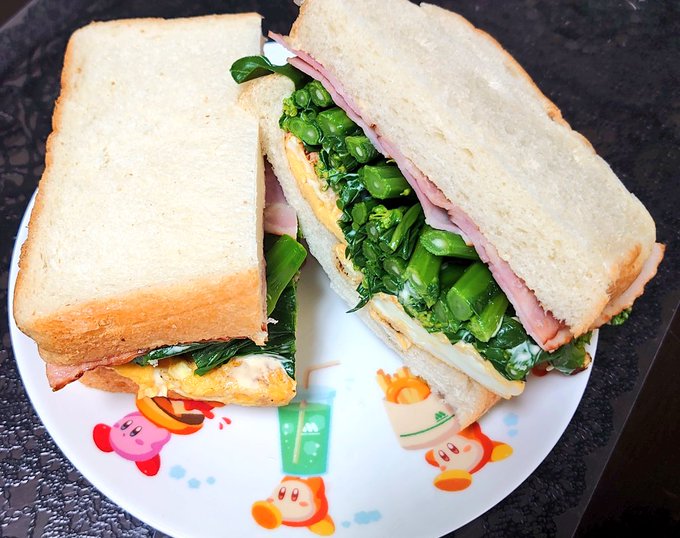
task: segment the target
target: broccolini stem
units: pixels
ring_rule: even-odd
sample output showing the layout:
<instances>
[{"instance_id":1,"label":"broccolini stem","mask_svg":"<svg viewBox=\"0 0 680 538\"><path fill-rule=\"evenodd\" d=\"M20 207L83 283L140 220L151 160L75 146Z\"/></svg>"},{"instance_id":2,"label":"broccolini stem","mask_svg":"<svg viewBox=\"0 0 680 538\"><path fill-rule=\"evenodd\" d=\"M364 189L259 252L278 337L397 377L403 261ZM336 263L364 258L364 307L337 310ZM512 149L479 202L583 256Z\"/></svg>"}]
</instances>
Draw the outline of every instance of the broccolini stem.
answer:
<instances>
[{"instance_id":1,"label":"broccolini stem","mask_svg":"<svg viewBox=\"0 0 680 538\"><path fill-rule=\"evenodd\" d=\"M395 252L399 247L406 236L409 229L417 223L423 214L422 206L418 202L409 208L397 225L392 235L389 245L392 252Z\"/></svg>"},{"instance_id":2,"label":"broccolini stem","mask_svg":"<svg viewBox=\"0 0 680 538\"><path fill-rule=\"evenodd\" d=\"M465 271L466 267L458 264L447 261L442 264L439 275L440 283L441 290L447 290L462 276ZM424 245L426 249L428 247Z\"/></svg>"},{"instance_id":3,"label":"broccolini stem","mask_svg":"<svg viewBox=\"0 0 680 538\"><path fill-rule=\"evenodd\" d=\"M341 152L333 151L329 153L329 163L333 168L345 171L352 171L356 169L358 165L355 159L347 152Z\"/></svg>"},{"instance_id":4,"label":"broccolini stem","mask_svg":"<svg viewBox=\"0 0 680 538\"><path fill-rule=\"evenodd\" d=\"M364 164L372 160L378 156L378 153L368 137L361 135L356 136L349 136L345 138L345 143L348 151L359 163Z\"/></svg>"},{"instance_id":5,"label":"broccolini stem","mask_svg":"<svg viewBox=\"0 0 680 538\"><path fill-rule=\"evenodd\" d=\"M404 284L411 293L415 293L428 307L432 307L437 301L439 294L439 272L442 261L441 257L433 255L423 246L422 241L419 240L410 259L407 267L404 273Z\"/></svg>"},{"instance_id":6,"label":"broccolini stem","mask_svg":"<svg viewBox=\"0 0 680 538\"><path fill-rule=\"evenodd\" d=\"M316 120L318 126L326 137L333 137L340 138L351 134L357 130L357 126L340 107L335 107L323 111L318 114Z\"/></svg>"},{"instance_id":7,"label":"broccolini stem","mask_svg":"<svg viewBox=\"0 0 680 538\"><path fill-rule=\"evenodd\" d=\"M267 316L271 315L281 294L291 280L299 270L306 257L307 253L304 247L294 239L287 235L282 235L266 253L267 307Z\"/></svg>"},{"instance_id":8,"label":"broccolini stem","mask_svg":"<svg viewBox=\"0 0 680 538\"><path fill-rule=\"evenodd\" d=\"M365 224L368 220L370 214L373 209L377 204L376 200L371 199L364 201L358 202L352 207L351 212L352 218L354 223L358 226Z\"/></svg>"},{"instance_id":9,"label":"broccolini stem","mask_svg":"<svg viewBox=\"0 0 680 538\"><path fill-rule=\"evenodd\" d=\"M317 116L317 112L313 109L306 109L300 111L299 116L301 119L307 122L313 122L315 121Z\"/></svg>"},{"instance_id":10,"label":"broccolini stem","mask_svg":"<svg viewBox=\"0 0 680 538\"><path fill-rule=\"evenodd\" d=\"M334 104L330 94L323 86L319 81L314 80L309 83L305 86L310 95L311 101L317 106L324 108L328 107Z\"/></svg>"},{"instance_id":11,"label":"broccolini stem","mask_svg":"<svg viewBox=\"0 0 680 538\"><path fill-rule=\"evenodd\" d=\"M468 246L460 235L448 231L433 229L427 225L421 237L425 247L432 253L441 256L449 256L459 258L474 260L480 260L473 246Z\"/></svg>"},{"instance_id":12,"label":"broccolini stem","mask_svg":"<svg viewBox=\"0 0 680 538\"><path fill-rule=\"evenodd\" d=\"M480 313L488 301L491 295L495 293L497 286L489 270L485 264L481 262L475 262L466 269L464 273L448 292L446 297L450 310L456 318L462 321L470 319L476 313Z\"/></svg>"},{"instance_id":13,"label":"broccolini stem","mask_svg":"<svg viewBox=\"0 0 680 538\"><path fill-rule=\"evenodd\" d=\"M408 195L412 192L410 186L396 165L380 164L373 166L367 165L360 169L359 174L364 184L371 195L379 199L390 199Z\"/></svg>"},{"instance_id":14,"label":"broccolini stem","mask_svg":"<svg viewBox=\"0 0 680 538\"><path fill-rule=\"evenodd\" d=\"M406 270L407 266L406 262L400 258L395 256L386 258L383 262L383 267L387 273L401 280Z\"/></svg>"},{"instance_id":15,"label":"broccolini stem","mask_svg":"<svg viewBox=\"0 0 680 538\"><path fill-rule=\"evenodd\" d=\"M447 328L448 331L455 332L460 326L461 322L455 318L455 317L451 312L446 301L446 295L442 293L432 309L435 319Z\"/></svg>"},{"instance_id":16,"label":"broccolini stem","mask_svg":"<svg viewBox=\"0 0 680 538\"><path fill-rule=\"evenodd\" d=\"M491 299L483 309L481 313L472 317L469 322L468 328L473 335L479 340L483 342L488 342L494 335L499 327L509 303L507 298L503 292L499 290Z\"/></svg>"},{"instance_id":17,"label":"broccolini stem","mask_svg":"<svg viewBox=\"0 0 680 538\"><path fill-rule=\"evenodd\" d=\"M305 88L297 90L293 93L293 100L296 106L303 109L308 107L309 103L310 103L311 99L309 91Z\"/></svg>"},{"instance_id":18,"label":"broccolini stem","mask_svg":"<svg viewBox=\"0 0 680 538\"><path fill-rule=\"evenodd\" d=\"M301 88L309 78L309 77L291 65L287 64L280 66L274 66L265 56L248 56L239 59L234 62L230 68L230 72L233 78L238 84L264 76L274 72L288 77L294 82L296 89Z\"/></svg>"},{"instance_id":19,"label":"broccolini stem","mask_svg":"<svg viewBox=\"0 0 680 538\"><path fill-rule=\"evenodd\" d=\"M312 123L306 121L299 117L292 117L288 122L287 127L292 134L305 143L311 145L315 145L319 143L321 136L319 129Z\"/></svg>"}]
</instances>

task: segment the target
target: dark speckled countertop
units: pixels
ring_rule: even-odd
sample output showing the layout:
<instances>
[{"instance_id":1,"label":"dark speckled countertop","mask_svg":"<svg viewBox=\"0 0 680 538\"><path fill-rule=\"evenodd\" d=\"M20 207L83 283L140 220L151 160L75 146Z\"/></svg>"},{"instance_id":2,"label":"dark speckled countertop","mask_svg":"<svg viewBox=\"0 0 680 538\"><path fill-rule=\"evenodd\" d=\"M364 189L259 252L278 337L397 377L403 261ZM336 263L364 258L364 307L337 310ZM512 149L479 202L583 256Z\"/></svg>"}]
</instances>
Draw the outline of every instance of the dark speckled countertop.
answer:
<instances>
[{"instance_id":1,"label":"dark speckled countertop","mask_svg":"<svg viewBox=\"0 0 680 538\"><path fill-rule=\"evenodd\" d=\"M567 431L541 466L514 492L493 509L456 532L456 536L572 535L578 526L630 413L656 404L654 390L646 390L644 399L637 400L653 361L678 350L676 334L669 330L680 299L680 195L680 2L651 0L563 0L551 2L532 0L434 1L458 12L497 38L519 61L574 128L584 134L632 192L640 198L656 220L658 238L668 246L667 257L625 328L601 330L598 358L583 399ZM92 20L126 17L195 15L215 12L256 10L265 15L264 28L286 33L298 9L290 2L253 1L36 0L0 31L0 243L2 247L2 347L0 355L0 536L159 536L157 532L130 516L94 489L59 451L30 406L15 365L7 326L7 279L11 252L19 222L43 169L44 150L66 41L72 30ZM668 457L669 473L676 488L678 464ZM677 436L677 419L671 418L667 431ZM609 478L609 490L616 490L615 479ZM671 366L667 374L677 376L677 367ZM666 338L665 352L658 351ZM663 468L653 476L665 476ZM662 408L673 417L673 409Z\"/></svg>"}]
</instances>

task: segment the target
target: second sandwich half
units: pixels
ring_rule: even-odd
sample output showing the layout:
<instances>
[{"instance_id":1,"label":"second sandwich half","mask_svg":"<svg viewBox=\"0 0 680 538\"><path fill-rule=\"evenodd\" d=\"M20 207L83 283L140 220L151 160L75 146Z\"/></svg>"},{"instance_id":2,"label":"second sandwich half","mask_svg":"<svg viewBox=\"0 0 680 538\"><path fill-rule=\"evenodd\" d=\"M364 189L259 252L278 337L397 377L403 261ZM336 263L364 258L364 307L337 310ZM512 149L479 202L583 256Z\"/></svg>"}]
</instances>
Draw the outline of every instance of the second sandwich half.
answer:
<instances>
[{"instance_id":1,"label":"second sandwich half","mask_svg":"<svg viewBox=\"0 0 680 538\"><path fill-rule=\"evenodd\" d=\"M86 384L106 390L136 392L141 396L170 396L251 405L284 405L295 395L296 277L307 252L297 241L297 222L273 177L266 180L256 120L236 106L240 88L230 79L229 66L237 57L261 52L260 17L256 13L169 20L145 19L94 23L77 31L69 42L64 63L61 93L54 112L53 131L47 143L46 164L21 257L14 301L14 315L20 329L34 339L46 364L48 382L56 390L81 377Z\"/></svg>"}]
</instances>

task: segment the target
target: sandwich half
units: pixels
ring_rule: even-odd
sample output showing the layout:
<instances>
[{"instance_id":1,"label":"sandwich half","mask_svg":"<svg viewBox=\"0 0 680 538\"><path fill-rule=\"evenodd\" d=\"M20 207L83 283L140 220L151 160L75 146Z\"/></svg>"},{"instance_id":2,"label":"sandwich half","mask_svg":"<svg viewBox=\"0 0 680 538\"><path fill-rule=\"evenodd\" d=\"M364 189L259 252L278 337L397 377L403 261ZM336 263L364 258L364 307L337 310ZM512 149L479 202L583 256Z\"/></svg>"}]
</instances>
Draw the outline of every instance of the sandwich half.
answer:
<instances>
[{"instance_id":1,"label":"sandwich half","mask_svg":"<svg viewBox=\"0 0 680 538\"><path fill-rule=\"evenodd\" d=\"M241 98L260 110L263 139L287 197L297 211L311 251L330 276L334 289L457 410L462 428L497 400L521 394L527 376L535 366L576 374L591 362L586 347L591 331L607 322L621 323L663 258L663 246L655 242L655 224L646 209L625 187L584 138L569 127L554 104L541 93L514 59L493 39L456 14L426 3L419 6L405 0L306 0L288 37L270 35L296 55L285 68L258 65L255 58L242 59L231 68L236 81L249 81L269 70L281 73L251 82Z\"/></svg>"},{"instance_id":2,"label":"sandwich half","mask_svg":"<svg viewBox=\"0 0 680 538\"><path fill-rule=\"evenodd\" d=\"M296 239L296 222L265 237L265 172L259 142L257 120L236 105L240 89L231 79L228 68L237 57L261 52L260 15L244 14L168 20L142 19L93 23L73 33L66 50L61 92L54 111L53 130L47 142L46 162L29 225L28 238L22 249L14 299L14 314L18 327L35 341L46 364L49 383L56 390L83 376L88 385L108 390L138 392L142 396L174 395L179 397L251 405L282 405L294 397L295 276L306 253Z\"/></svg>"}]
</instances>

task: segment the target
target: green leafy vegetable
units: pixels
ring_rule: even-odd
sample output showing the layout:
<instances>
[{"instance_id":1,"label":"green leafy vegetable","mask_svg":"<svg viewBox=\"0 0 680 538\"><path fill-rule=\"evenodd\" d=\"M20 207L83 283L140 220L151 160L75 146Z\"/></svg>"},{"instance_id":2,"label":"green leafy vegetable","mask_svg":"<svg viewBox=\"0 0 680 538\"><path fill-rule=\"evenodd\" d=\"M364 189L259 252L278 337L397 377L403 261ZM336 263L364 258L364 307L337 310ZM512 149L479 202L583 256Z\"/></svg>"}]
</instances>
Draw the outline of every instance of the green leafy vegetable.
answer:
<instances>
[{"instance_id":1,"label":"green leafy vegetable","mask_svg":"<svg viewBox=\"0 0 680 538\"><path fill-rule=\"evenodd\" d=\"M479 257L473 247L467 245L461 236L448 231L434 229L428 226L423 231L422 240L424 245L431 253L439 256L443 256L473 260L479 260Z\"/></svg>"},{"instance_id":2,"label":"green leafy vegetable","mask_svg":"<svg viewBox=\"0 0 680 538\"><path fill-rule=\"evenodd\" d=\"M609 324L613 326L619 326L625 323L628 319L632 311L632 307L630 307L625 309L615 316L610 319Z\"/></svg>"},{"instance_id":3,"label":"green leafy vegetable","mask_svg":"<svg viewBox=\"0 0 680 538\"><path fill-rule=\"evenodd\" d=\"M230 72L233 78L238 84L274 73L278 73L289 78L294 82L296 89L301 88L310 78L292 66L288 64L281 66L275 66L264 56L247 56L237 60L231 65Z\"/></svg>"},{"instance_id":4,"label":"green leafy vegetable","mask_svg":"<svg viewBox=\"0 0 680 538\"><path fill-rule=\"evenodd\" d=\"M407 196L412 192L410 186L397 166L389 164L379 164L374 166L368 165L363 166L359 172L359 176L362 180L366 188L373 197L382 200Z\"/></svg>"},{"instance_id":5,"label":"green leafy vegetable","mask_svg":"<svg viewBox=\"0 0 680 538\"><path fill-rule=\"evenodd\" d=\"M211 342L159 348L135 359L136 363L143 366L157 360L185 355L190 355L196 366L195 374L202 375L224 364L236 356L255 355L269 355L279 360L290 377L295 379L295 353L296 349L295 334L297 305L296 300L296 285L293 280L284 290L271 316L277 323L269 325L269 337L267 343L263 346L258 346L249 339L235 339L223 342Z\"/></svg>"},{"instance_id":6,"label":"green leafy vegetable","mask_svg":"<svg viewBox=\"0 0 680 538\"><path fill-rule=\"evenodd\" d=\"M271 316L278 323L269 323L268 328L269 335L267 343L263 346L258 346L250 340L246 339L235 340L223 343L217 343L193 353L193 359L197 365L196 374L202 375L227 362L235 356L258 355L270 355L280 360L287 373L291 378L295 379L295 371L294 364L296 347L295 332L297 311L296 292L296 282L291 282L282 293Z\"/></svg>"},{"instance_id":7,"label":"green leafy vegetable","mask_svg":"<svg viewBox=\"0 0 680 538\"><path fill-rule=\"evenodd\" d=\"M491 361L499 372L509 380L524 380L534 366L545 363L564 374L572 375L588 367L592 359L585 349L591 338L590 333L576 339L551 353L544 351L530 339L519 322L506 316L503 321L496 335L486 344L465 335L460 335L465 341L469 341L486 358Z\"/></svg>"},{"instance_id":8,"label":"green leafy vegetable","mask_svg":"<svg viewBox=\"0 0 680 538\"><path fill-rule=\"evenodd\" d=\"M267 291L267 314L271 315L278 303L280 295L299 271L307 255L305 248L293 238L287 235L281 235L265 254L267 264L266 269Z\"/></svg>"}]
</instances>

